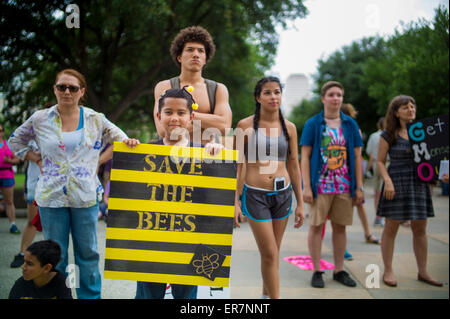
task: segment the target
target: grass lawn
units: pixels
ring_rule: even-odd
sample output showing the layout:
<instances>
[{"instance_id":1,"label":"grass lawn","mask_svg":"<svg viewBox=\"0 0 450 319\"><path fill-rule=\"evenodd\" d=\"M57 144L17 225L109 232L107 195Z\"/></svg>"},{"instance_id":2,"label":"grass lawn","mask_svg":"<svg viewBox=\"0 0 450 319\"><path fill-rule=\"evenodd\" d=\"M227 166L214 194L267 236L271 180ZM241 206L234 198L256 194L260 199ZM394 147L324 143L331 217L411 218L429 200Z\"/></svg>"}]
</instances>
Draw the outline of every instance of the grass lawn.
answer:
<instances>
[{"instance_id":1,"label":"grass lawn","mask_svg":"<svg viewBox=\"0 0 450 319\"><path fill-rule=\"evenodd\" d=\"M15 184L14 188L17 189L23 189L25 181L25 174L23 173L16 173L15 176Z\"/></svg>"}]
</instances>

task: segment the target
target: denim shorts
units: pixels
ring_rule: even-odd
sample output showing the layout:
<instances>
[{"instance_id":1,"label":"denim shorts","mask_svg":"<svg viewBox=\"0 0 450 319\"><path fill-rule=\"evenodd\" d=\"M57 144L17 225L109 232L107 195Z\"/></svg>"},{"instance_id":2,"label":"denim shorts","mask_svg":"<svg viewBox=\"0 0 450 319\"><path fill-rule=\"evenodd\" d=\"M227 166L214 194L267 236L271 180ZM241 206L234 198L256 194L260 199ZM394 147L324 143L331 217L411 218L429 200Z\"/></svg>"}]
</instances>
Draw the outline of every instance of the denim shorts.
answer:
<instances>
[{"instance_id":1,"label":"denim shorts","mask_svg":"<svg viewBox=\"0 0 450 319\"><path fill-rule=\"evenodd\" d=\"M11 187L15 185L15 179L13 178L1 178L0 181L0 187L3 188L7 188Z\"/></svg>"},{"instance_id":2,"label":"denim shorts","mask_svg":"<svg viewBox=\"0 0 450 319\"><path fill-rule=\"evenodd\" d=\"M261 189L250 186L244 184L243 192L241 197L242 209L243 214L253 220L258 221L270 221L281 220L288 217L292 211L292 189L290 184L282 190L274 191Z\"/></svg>"}]
</instances>

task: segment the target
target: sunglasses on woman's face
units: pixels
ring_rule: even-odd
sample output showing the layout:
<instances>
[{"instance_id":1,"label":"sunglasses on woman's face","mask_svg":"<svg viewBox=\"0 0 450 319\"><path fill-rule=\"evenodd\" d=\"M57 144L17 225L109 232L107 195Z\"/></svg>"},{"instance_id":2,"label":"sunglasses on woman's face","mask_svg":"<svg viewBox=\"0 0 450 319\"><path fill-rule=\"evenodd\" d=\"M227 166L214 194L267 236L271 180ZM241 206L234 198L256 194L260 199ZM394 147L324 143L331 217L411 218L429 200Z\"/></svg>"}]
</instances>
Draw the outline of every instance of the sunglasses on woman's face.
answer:
<instances>
[{"instance_id":1,"label":"sunglasses on woman's face","mask_svg":"<svg viewBox=\"0 0 450 319\"><path fill-rule=\"evenodd\" d=\"M71 93L79 92L80 88L79 86L66 85L62 84L56 84L56 89L61 92L65 92L68 88Z\"/></svg>"}]
</instances>

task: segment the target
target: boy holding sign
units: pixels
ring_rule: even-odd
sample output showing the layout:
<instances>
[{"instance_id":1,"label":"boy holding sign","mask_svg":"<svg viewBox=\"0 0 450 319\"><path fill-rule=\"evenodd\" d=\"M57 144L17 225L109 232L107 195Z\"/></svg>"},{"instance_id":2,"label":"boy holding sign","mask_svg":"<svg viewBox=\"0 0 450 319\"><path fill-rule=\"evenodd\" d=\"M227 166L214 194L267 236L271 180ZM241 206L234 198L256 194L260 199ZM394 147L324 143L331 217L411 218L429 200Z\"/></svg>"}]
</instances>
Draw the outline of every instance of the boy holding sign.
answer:
<instances>
[{"instance_id":1,"label":"boy holding sign","mask_svg":"<svg viewBox=\"0 0 450 319\"><path fill-rule=\"evenodd\" d=\"M159 122L162 126L165 133L163 138L150 144L155 144L192 147L194 146L189 137L188 127L191 125L194 117L193 110L197 107L190 92L194 91L192 87L185 87L181 89L170 89L164 92L160 97L158 101L158 111L156 115ZM143 282L137 281L136 299L164 299L166 284L162 283ZM171 284L172 294L175 299L195 299L197 292L197 286L189 285ZM218 154L223 148L222 144L214 143L209 143L205 145L206 151L213 155Z\"/></svg>"}]
</instances>

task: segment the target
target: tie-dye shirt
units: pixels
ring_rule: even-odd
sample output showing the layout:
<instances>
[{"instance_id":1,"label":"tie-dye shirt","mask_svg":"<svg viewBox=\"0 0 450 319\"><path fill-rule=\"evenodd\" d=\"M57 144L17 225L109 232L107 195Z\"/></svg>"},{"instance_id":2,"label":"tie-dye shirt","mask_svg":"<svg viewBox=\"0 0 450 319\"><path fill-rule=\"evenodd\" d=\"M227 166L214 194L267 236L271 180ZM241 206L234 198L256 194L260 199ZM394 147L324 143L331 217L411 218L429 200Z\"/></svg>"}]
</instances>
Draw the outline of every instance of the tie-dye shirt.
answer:
<instances>
[{"instance_id":1,"label":"tie-dye shirt","mask_svg":"<svg viewBox=\"0 0 450 319\"><path fill-rule=\"evenodd\" d=\"M318 183L318 194L332 194L349 193L350 189L351 179L347 162L346 142L343 133L342 127L336 128L329 128L327 125L326 128L323 132L322 141L320 152L323 163Z\"/></svg>"},{"instance_id":2,"label":"tie-dye shirt","mask_svg":"<svg viewBox=\"0 0 450 319\"><path fill-rule=\"evenodd\" d=\"M50 108L37 111L12 134L8 142L12 151L20 151L27 147L30 140L35 140L41 153L42 159L42 175L37 184L35 194L35 199L40 207L69 207L82 208L94 206L97 201L97 195L104 192L96 173L101 148L103 144L115 141L122 141L128 137L124 132L108 120L104 115L84 106L82 135L80 143L71 154L67 151L62 134L62 121L56 105ZM22 152L16 155L23 160L27 152Z\"/></svg>"}]
</instances>

